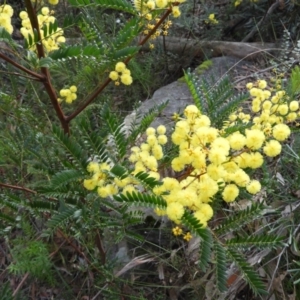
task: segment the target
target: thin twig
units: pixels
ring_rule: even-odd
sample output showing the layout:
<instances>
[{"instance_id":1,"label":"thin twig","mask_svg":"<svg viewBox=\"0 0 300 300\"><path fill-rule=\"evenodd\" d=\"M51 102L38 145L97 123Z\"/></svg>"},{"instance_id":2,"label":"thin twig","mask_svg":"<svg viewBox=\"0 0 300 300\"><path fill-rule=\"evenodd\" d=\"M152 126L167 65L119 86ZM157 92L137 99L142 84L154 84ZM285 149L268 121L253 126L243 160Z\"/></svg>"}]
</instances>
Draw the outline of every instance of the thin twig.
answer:
<instances>
[{"instance_id":1,"label":"thin twig","mask_svg":"<svg viewBox=\"0 0 300 300\"><path fill-rule=\"evenodd\" d=\"M70 115L65 118L66 121L69 122L73 119L85 109L105 88L112 80L108 77L103 84L95 89L88 97L82 105ZM170 14L173 11L170 9L168 9L161 18L159 22L157 23L153 29L149 31L148 35L138 43L138 47L144 45L155 32L157 29L164 21ZM126 65L132 58L132 57L128 57L124 62Z\"/></svg>"},{"instance_id":2,"label":"thin twig","mask_svg":"<svg viewBox=\"0 0 300 300\"><path fill-rule=\"evenodd\" d=\"M20 190L34 194L37 194L37 192L33 190L19 186L12 185L8 184L0 183L0 189L1 187L6 188L8 188L16 190Z\"/></svg>"},{"instance_id":3,"label":"thin twig","mask_svg":"<svg viewBox=\"0 0 300 300\"><path fill-rule=\"evenodd\" d=\"M12 297L13 296L14 298L19 291L25 282L29 275L29 272L27 272L24 276L19 284L13 293Z\"/></svg>"},{"instance_id":4,"label":"thin twig","mask_svg":"<svg viewBox=\"0 0 300 300\"><path fill-rule=\"evenodd\" d=\"M242 42L246 42L251 38L252 38L254 34L258 31L259 27L261 26L264 21L266 21L273 12L279 5L279 0L275 0L277 1L271 5L267 12L262 18L251 31L242 41Z\"/></svg>"},{"instance_id":5,"label":"thin twig","mask_svg":"<svg viewBox=\"0 0 300 300\"><path fill-rule=\"evenodd\" d=\"M38 80L42 82L46 79L45 78L44 75L39 74L28 69L19 64L4 54L0 52L0 58L1 58L10 64L17 68L34 77Z\"/></svg>"},{"instance_id":6,"label":"thin twig","mask_svg":"<svg viewBox=\"0 0 300 300\"><path fill-rule=\"evenodd\" d=\"M1 73L8 74L20 77L26 78L33 81L41 81L41 80L37 78L24 75L20 73L15 72L1 71L0 72Z\"/></svg>"},{"instance_id":7,"label":"thin twig","mask_svg":"<svg viewBox=\"0 0 300 300\"><path fill-rule=\"evenodd\" d=\"M65 133L70 134L69 122L67 121L65 116L57 100L57 96L54 88L51 82L51 78L50 73L48 68L42 66L41 71L44 77L44 81L42 82L50 99L52 105L55 111L57 116L59 119L62 127ZM44 58L45 56L44 48L42 43L42 39L36 12L30 0L25 0L25 4L27 11L31 24L33 31L37 31L38 41L36 44L37 53L39 58Z\"/></svg>"}]
</instances>

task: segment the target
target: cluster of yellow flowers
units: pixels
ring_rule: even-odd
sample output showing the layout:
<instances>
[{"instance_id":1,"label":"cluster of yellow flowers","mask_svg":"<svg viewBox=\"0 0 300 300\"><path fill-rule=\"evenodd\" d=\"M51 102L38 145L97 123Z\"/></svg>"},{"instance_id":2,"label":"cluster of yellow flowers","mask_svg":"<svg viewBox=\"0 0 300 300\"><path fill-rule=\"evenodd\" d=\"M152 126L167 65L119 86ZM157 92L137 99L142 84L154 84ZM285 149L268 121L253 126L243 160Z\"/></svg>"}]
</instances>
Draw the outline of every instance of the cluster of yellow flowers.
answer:
<instances>
[{"instance_id":1,"label":"cluster of yellow flowers","mask_svg":"<svg viewBox=\"0 0 300 300\"><path fill-rule=\"evenodd\" d=\"M215 18L215 14L210 14L208 18L205 22L205 23L210 24L218 24L218 20Z\"/></svg>"},{"instance_id":2,"label":"cluster of yellow flowers","mask_svg":"<svg viewBox=\"0 0 300 300\"><path fill-rule=\"evenodd\" d=\"M0 27L4 27L11 35L13 31L13 27L11 23L11 18L13 15L13 8L9 5L5 4L0 6Z\"/></svg>"},{"instance_id":3,"label":"cluster of yellow flowers","mask_svg":"<svg viewBox=\"0 0 300 300\"><path fill-rule=\"evenodd\" d=\"M236 7L239 6L242 2L244 0L237 0L234 2L234 6ZM254 3L258 2L258 0L250 0L250 2Z\"/></svg>"},{"instance_id":4,"label":"cluster of yellow flowers","mask_svg":"<svg viewBox=\"0 0 300 300\"><path fill-rule=\"evenodd\" d=\"M260 181L250 178L245 169L256 169L262 166L264 159L263 155L273 158L281 153L281 142L285 141L291 133L290 128L283 122L294 120L299 116L299 105L298 101L291 101L288 105L284 91L277 91L273 96L267 88L267 84L263 79L256 82L246 84L253 99L252 104L253 113L259 113L253 117L240 111L231 115L228 122L220 129L212 127L210 119L201 113L195 105L188 105L184 111L184 117L177 119L176 125L171 137L173 144L177 145L179 150L178 155L171 162L172 169L181 175L173 178L168 177L162 178L162 184L154 187L152 192L162 197L167 203L166 209L155 208L157 215L167 215L169 219L180 225L184 211L189 211L205 227L214 214L210 203L218 192L225 202L234 202L242 189L253 195L261 190ZM156 129L148 128L146 132L147 137L146 142L132 148L129 161L135 164L134 174L141 172L146 172L155 179L160 180L158 161L164 157L163 146L167 143L166 128L162 124ZM93 162L88 165L88 171L93 173L93 178L84 180L84 185L87 189L92 190L98 187L98 193L102 198L119 193L122 188L124 193L139 190L138 184L131 175L123 179L114 179L114 183L106 182L107 176L105 170L112 168L106 164L100 164ZM227 134L226 129L241 122L249 124L248 129ZM182 231L175 229L174 234L181 235Z\"/></svg>"},{"instance_id":5,"label":"cluster of yellow flowers","mask_svg":"<svg viewBox=\"0 0 300 300\"><path fill-rule=\"evenodd\" d=\"M51 5L57 5L59 2L59 0L48 0L48 3ZM45 2L42 0L30 0L34 3L37 2L38 4L42 4Z\"/></svg>"},{"instance_id":6,"label":"cluster of yellow flowers","mask_svg":"<svg viewBox=\"0 0 300 300\"><path fill-rule=\"evenodd\" d=\"M187 0L150 0L146 1L142 0L133 0L133 4L136 10L142 15L146 17L146 19L151 20L152 18L151 12L155 10L156 9L164 9L168 7L171 7L172 11L172 15L176 18L180 16L181 13L178 4L185 2ZM176 3L176 5L172 4Z\"/></svg>"},{"instance_id":7,"label":"cluster of yellow flowers","mask_svg":"<svg viewBox=\"0 0 300 300\"><path fill-rule=\"evenodd\" d=\"M128 192L137 192L139 189L139 184L132 175L134 175L140 172L147 172L152 177L158 180L160 179L160 175L158 172L158 163L157 161L163 158L163 150L162 145L167 144L166 129L162 124L156 130L153 128L148 128L146 132L147 136L147 141L139 146L141 147L136 146L131 149L132 152L128 160L136 165L131 174L122 179L115 178L111 180L107 174L107 172L113 167L106 163L90 162L87 168L88 172L92 173L92 177L84 180L84 187L89 190L93 190L97 188L98 195L103 198L117 194L121 192L125 194Z\"/></svg>"},{"instance_id":8,"label":"cluster of yellow flowers","mask_svg":"<svg viewBox=\"0 0 300 300\"><path fill-rule=\"evenodd\" d=\"M46 26L49 29L47 30L49 33L50 24L54 23L56 19L53 15L53 11L50 11L48 7L44 7L41 9L41 13L37 16L40 29L41 39L42 37L42 43L47 52L51 52L51 51L59 49L59 45L62 43L65 43L66 39L63 35L63 29L58 27L54 33L53 31L50 35L48 32L47 36L44 36L44 32L43 28ZM29 17L26 11L22 11L19 15L22 20L22 27L20 30L21 34L29 41L29 34L33 39L33 32ZM32 50L36 50L36 46L32 45L30 49Z\"/></svg>"},{"instance_id":9,"label":"cluster of yellow flowers","mask_svg":"<svg viewBox=\"0 0 300 300\"><path fill-rule=\"evenodd\" d=\"M60 96L66 99L58 98L57 100L60 104L64 99L66 103L71 104L75 99L76 101L77 96L76 91L77 93L77 87L74 85L68 89L64 89L60 90Z\"/></svg>"},{"instance_id":10,"label":"cluster of yellow flowers","mask_svg":"<svg viewBox=\"0 0 300 300\"><path fill-rule=\"evenodd\" d=\"M115 85L119 85L120 84L120 80L124 85L131 85L133 81L130 70L126 68L126 65L122 62L118 62L115 67L115 70L110 72L109 77L111 80L115 81Z\"/></svg>"}]
</instances>

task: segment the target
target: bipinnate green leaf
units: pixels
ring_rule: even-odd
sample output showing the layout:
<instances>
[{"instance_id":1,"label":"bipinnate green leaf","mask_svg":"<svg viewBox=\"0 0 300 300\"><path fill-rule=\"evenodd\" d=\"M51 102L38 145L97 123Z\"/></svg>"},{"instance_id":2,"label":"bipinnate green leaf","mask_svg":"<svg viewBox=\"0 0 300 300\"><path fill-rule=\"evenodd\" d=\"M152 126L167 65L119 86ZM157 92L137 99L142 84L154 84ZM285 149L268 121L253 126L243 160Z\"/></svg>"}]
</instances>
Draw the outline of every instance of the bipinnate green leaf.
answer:
<instances>
[{"instance_id":1,"label":"bipinnate green leaf","mask_svg":"<svg viewBox=\"0 0 300 300\"><path fill-rule=\"evenodd\" d=\"M200 90L198 85L196 81L196 77L192 75L190 71L188 69L187 72L184 72L184 77L192 96L194 102L197 107L201 113L204 113L204 103L202 102Z\"/></svg>"},{"instance_id":2,"label":"bipinnate green leaf","mask_svg":"<svg viewBox=\"0 0 300 300\"><path fill-rule=\"evenodd\" d=\"M134 178L137 179L145 188L146 186L147 190L151 189L158 185L161 185L161 182L152 177L147 173L143 172L140 172L136 174L135 173Z\"/></svg>"},{"instance_id":3,"label":"bipinnate green leaf","mask_svg":"<svg viewBox=\"0 0 300 300\"><path fill-rule=\"evenodd\" d=\"M113 45L115 49L119 49L123 48L129 44L138 34L140 30L140 24L139 26L140 21L138 17L133 17L132 19L127 22L123 28L119 31L117 35L114 39L113 41Z\"/></svg>"},{"instance_id":4,"label":"bipinnate green leaf","mask_svg":"<svg viewBox=\"0 0 300 300\"><path fill-rule=\"evenodd\" d=\"M66 59L72 57L82 56L86 56L99 57L99 56L104 54L105 53L105 49L100 47L99 45L90 45L82 46L75 45L71 46L65 46L57 50L50 52L48 56L54 60L61 60Z\"/></svg>"},{"instance_id":5,"label":"bipinnate green leaf","mask_svg":"<svg viewBox=\"0 0 300 300\"><path fill-rule=\"evenodd\" d=\"M64 170L64 171L57 173L51 178L50 184L52 189L55 190L59 189L62 186L66 185L71 182L77 182L82 179L83 179L84 175L84 173L80 171L76 170Z\"/></svg>"},{"instance_id":6,"label":"bipinnate green leaf","mask_svg":"<svg viewBox=\"0 0 300 300\"><path fill-rule=\"evenodd\" d=\"M133 6L130 1L122 0L68 0L70 4L76 7L91 5L96 5L104 8L111 9L119 10L125 12L130 13L135 15L137 12Z\"/></svg>"},{"instance_id":7,"label":"bipinnate green leaf","mask_svg":"<svg viewBox=\"0 0 300 300\"><path fill-rule=\"evenodd\" d=\"M284 238L283 237L268 235L263 235L259 236L251 235L252 236L247 236L241 237L241 236L233 238L227 241L226 242L226 247L236 249L248 249L252 246L254 246L257 248L272 248L282 246L284 246L283 240Z\"/></svg>"},{"instance_id":8,"label":"bipinnate green leaf","mask_svg":"<svg viewBox=\"0 0 300 300\"><path fill-rule=\"evenodd\" d=\"M76 170L77 169L81 170L81 172L86 172L86 168L87 156L84 152L79 144L71 137L64 133L62 129L60 127L54 126L53 127L53 134L63 147L67 156L69 160L65 163L68 165L70 161L72 167L73 166Z\"/></svg>"},{"instance_id":9,"label":"bipinnate green leaf","mask_svg":"<svg viewBox=\"0 0 300 300\"><path fill-rule=\"evenodd\" d=\"M226 272L227 268L226 263L227 262L226 253L224 246L219 243L219 241L215 240L214 243L214 248L216 271L216 280L218 289L221 293L227 290L226 281L227 283Z\"/></svg>"},{"instance_id":10,"label":"bipinnate green leaf","mask_svg":"<svg viewBox=\"0 0 300 300\"><path fill-rule=\"evenodd\" d=\"M156 105L150 109L142 116L139 115L141 114L137 114L136 118L133 123L132 121L129 137L130 141L135 142L137 138L140 134L143 134L146 130L160 113L165 109L168 104L169 100L161 104L157 105Z\"/></svg>"},{"instance_id":11,"label":"bipinnate green leaf","mask_svg":"<svg viewBox=\"0 0 300 300\"><path fill-rule=\"evenodd\" d=\"M121 179L122 179L128 176L128 172L127 169L120 165L114 165L110 171L108 172Z\"/></svg>"},{"instance_id":12,"label":"bipinnate green leaf","mask_svg":"<svg viewBox=\"0 0 300 300\"><path fill-rule=\"evenodd\" d=\"M267 295L268 293L265 288L265 286L259 276L257 272L255 272L248 262L245 259L242 255L232 249L226 249L226 252L229 257L234 261L236 265L242 273L245 280L249 285L255 295Z\"/></svg>"},{"instance_id":13,"label":"bipinnate green leaf","mask_svg":"<svg viewBox=\"0 0 300 300\"><path fill-rule=\"evenodd\" d=\"M65 223L73 218L75 213L78 211L78 207L76 207L64 206L64 208L58 212L54 214L51 218L47 223L47 227L48 227L53 230L61 226Z\"/></svg>"},{"instance_id":14,"label":"bipinnate green leaf","mask_svg":"<svg viewBox=\"0 0 300 300\"><path fill-rule=\"evenodd\" d=\"M262 215L263 210L267 207L262 203L255 203L248 207L244 210L239 211L235 214L232 214L223 220L222 224L218 225L218 226L215 230L215 231L218 235L232 231L237 230L242 226L258 218Z\"/></svg>"},{"instance_id":15,"label":"bipinnate green leaf","mask_svg":"<svg viewBox=\"0 0 300 300\"><path fill-rule=\"evenodd\" d=\"M132 46L130 47L126 47L116 51L111 52L109 56L110 59L116 61L122 61L129 57L131 57L138 53L140 49L140 47L136 46Z\"/></svg>"},{"instance_id":16,"label":"bipinnate green leaf","mask_svg":"<svg viewBox=\"0 0 300 300\"><path fill-rule=\"evenodd\" d=\"M200 221L193 216L188 212L186 210L181 220L183 224L187 226L190 231L200 237L202 241L201 240L200 253L200 257L199 264L202 270L205 271L210 260L211 256L211 252L212 244L213 242L211 233L209 229L207 228L203 228L203 225L199 222Z\"/></svg>"},{"instance_id":17,"label":"bipinnate green leaf","mask_svg":"<svg viewBox=\"0 0 300 300\"><path fill-rule=\"evenodd\" d=\"M123 194L115 195L114 198L116 201L123 202L130 204L134 204L143 205L149 207L158 207L163 209L167 207L165 200L161 197L154 195L144 193L136 192L131 192L133 193L126 192L126 194Z\"/></svg>"}]
</instances>

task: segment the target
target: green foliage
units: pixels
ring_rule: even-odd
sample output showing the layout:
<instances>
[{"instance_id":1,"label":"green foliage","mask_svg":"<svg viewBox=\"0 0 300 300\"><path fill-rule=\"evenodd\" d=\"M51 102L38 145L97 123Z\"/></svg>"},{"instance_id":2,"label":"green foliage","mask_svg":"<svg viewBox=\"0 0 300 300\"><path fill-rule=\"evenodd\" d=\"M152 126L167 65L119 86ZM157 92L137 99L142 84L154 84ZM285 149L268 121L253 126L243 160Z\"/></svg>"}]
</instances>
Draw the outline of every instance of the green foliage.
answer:
<instances>
[{"instance_id":1,"label":"green foliage","mask_svg":"<svg viewBox=\"0 0 300 300\"><path fill-rule=\"evenodd\" d=\"M255 295L268 295L268 293L266 290L265 286L262 281L259 277L257 273L253 270L249 263L245 261L244 257L242 256L237 252L231 249L227 249L226 253L228 254L228 255L235 263L238 266L244 277L244 278L251 288Z\"/></svg>"},{"instance_id":2,"label":"green foliage","mask_svg":"<svg viewBox=\"0 0 300 300\"><path fill-rule=\"evenodd\" d=\"M195 104L202 114L206 115L210 118L212 126L218 128L222 128L225 121L227 121L230 114L234 112L244 101L248 99L248 94L242 94L235 95L233 87L228 76L225 76L220 79L216 85L212 86L207 79L203 79L199 82L196 76L194 75L188 70L185 74L185 79L187 84L189 88Z\"/></svg>"},{"instance_id":3,"label":"green foliage","mask_svg":"<svg viewBox=\"0 0 300 300\"><path fill-rule=\"evenodd\" d=\"M214 250L216 262L216 268L215 266L216 272L216 281L218 289L221 293L227 290L226 273L227 268L226 263L227 262L226 251L224 247L219 241L215 240L214 243Z\"/></svg>"},{"instance_id":4,"label":"green foliage","mask_svg":"<svg viewBox=\"0 0 300 300\"><path fill-rule=\"evenodd\" d=\"M41 241L26 241L17 239L14 244L13 248L11 249L11 253L13 262L9 265L9 271L15 274L20 275L24 275L28 272L32 277L42 279L51 280L51 270L52 264L49 258L49 254L45 244Z\"/></svg>"},{"instance_id":5,"label":"green foliage","mask_svg":"<svg viewBox=\"0 0 300 300\"><path fill-rule=\"evenodd\" d=\"M300 68L299 66L295 66L292 70L292 72L289 80L288 87L288 91L289 95L292 99L297 95L300 93Z\"/></svg>"},{"instance_id":6,"label":"green foliage","mask_svg":"<svg viewBox=\"0 0 300 300\"><path fill-rule=\"evenodd\" d=\"M211 257L212 237L211 233L208 228L203 228L202 224L197 219L187 212L185 212L182 218L183 224L185 224L189 229L190 230L202 239L201 246L200 255L200 259L199 264L202 270L205 271L207 267Z\"/></svg>"},{"instance_id":7,"label":"green foliage","mask_svg":"<svg viewBox=\"0 0 300 300\"><path fill-rule=\"evenodd\" d=\"M164 199L158 196L138 192L134 192L130 193L127 192L126 194L122 194L114 196L114 200L125 203L139 205L143 205L147 207L153 207L166 208L166 204Z\"/></svg>"},{"instance_id":8,"label":"green foliage","mask_svg":"<svg viewBox=\"0 0 300 300\"><path fill-rule=\"evenodd\" d=\"M125 0L96 0L92 1L88 0L68 0L70 4L76 7L91 5L96 5L105 8L113 9L133 14L135 15L137 13L130 2Z\"/></svg>"}]
</instances>

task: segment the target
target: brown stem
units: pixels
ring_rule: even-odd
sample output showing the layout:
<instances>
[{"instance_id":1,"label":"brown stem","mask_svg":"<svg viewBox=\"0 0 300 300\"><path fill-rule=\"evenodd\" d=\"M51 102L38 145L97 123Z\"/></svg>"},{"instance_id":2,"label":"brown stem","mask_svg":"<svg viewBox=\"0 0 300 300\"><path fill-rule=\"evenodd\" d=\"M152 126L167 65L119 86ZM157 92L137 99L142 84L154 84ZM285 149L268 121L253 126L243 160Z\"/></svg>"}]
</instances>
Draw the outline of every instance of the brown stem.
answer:
<instances>
[{"instance_id":1,"label":"brown stem","mask_svg":"<svg viewBox=\"0 0 300 300\"><path fill-rule=\"evenodd\" d=\"M88 97L84 103L76 110L70 115L65 118L66 121L69 122L73 119L79 114L97 97L112 80L108 77L103 84L95 89ZM164 21L170 14L173 11L169 7L159 21L155 26L142 41L137 44L140 46L144 45L155 32L157 29ZM126 65L132 58L132 57L128 57L124 62Z\"/></svg>"},{"instance_id":2,"label":"brown stem","mask_svg":"<svg viewBox=\"0 0 300 300\"><path fill-rule=\"evenodd\" d=\"M9 57L4 54L0 52L0 58L1 58L15 67L36 78L35 80L38 80L42 82L46 79L45 78L44 76L30 70L24 67L13 60L9 58Z\"/></svg>"},{"instance_id":3,"label":"brown stem","mask_svg":"<svg viewBox=\"0 0 300 300\"><path fill-rule=\"evenodd\" d=\"M16 190L20 190L34 194L37 194L37 192L33 190L30 190L30 189L19 186L12 185L8 184L0 183L0 189L1 187L6 188L8 188Z\"/></svg>"},{"instance_id":4,"label":"brown stem","mask_svg":"<svg viewBox=\"0 0 300 300\"><path fill-rule=\"evenodd\" d=\"M33 77L27 76L20 73L15 72L1 71L0 72L1 73L8 74L20 77L26 78L33 81L39 81L41 80Z\"/></svg>"},{"instance_id":5,"label":"brown stem","mask_svg":"<svg viewBox=\"0 0 300 300\"><path fill-rule=\"evenodd\" d=\"M17 287L14 291L12 296L15 297L23 285L27 279L29 275L29 272L27 272L23 277L21 281Z\"/></svg>"},{"instance_id":6,"label":"brown stem","mask_svg":"<svg viewBox=\"0 0 300 300\"><path fill-rule=\"evenodd\" d=\"M41 69L44 79L43 84L50 99L52 105L60 121L62 127L65 133L70 134L69 121L67 121L65 116L56 98L58 98L51 82L51 77L48 68L42 67ZM44 47L43 47L40 29L39 30L39 25L36 12L30 0L25 0L25 4L27 11L31 24L33 31L37 31L38 41L36 44L37 53L39 58L45 57Z\"/></svg>"}]
</instances>

